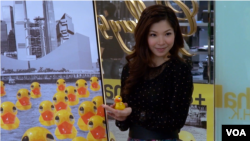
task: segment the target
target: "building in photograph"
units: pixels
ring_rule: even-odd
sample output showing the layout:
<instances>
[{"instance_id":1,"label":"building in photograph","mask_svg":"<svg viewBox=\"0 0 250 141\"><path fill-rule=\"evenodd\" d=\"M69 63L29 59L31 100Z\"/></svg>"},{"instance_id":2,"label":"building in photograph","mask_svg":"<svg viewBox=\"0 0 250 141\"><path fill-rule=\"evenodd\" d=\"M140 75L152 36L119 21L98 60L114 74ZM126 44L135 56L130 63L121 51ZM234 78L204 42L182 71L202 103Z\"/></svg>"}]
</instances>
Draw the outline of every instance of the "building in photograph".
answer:
<instances>
[{"instance_id":1,"label":"building in photograph","mask_svg":"<svg viewBox=\"0 0 250 141\"><path fill-rule=\"evenodd\" d=\"M48 54L54 50L56 49L57 45L56 27L56 24L54 12L53 1L49 0L47 1L43 1L43 11L45 31L44 30L45 36L45 40L46 54Z\"/></svg>"},{"instance_id":2,"label":"building in photograph","mask_svg":"<svg viewBox=\"0 0 250 141\"><path fill-rule=\"evenodd\" d=\"M59 46L69 39L73 34L74 36L74 26L72 22L72 17L71 17L67 14L65 13L60 20L57 21L56 30L57 36L58 46Z\"/></svg>"},{"instance_id":3,"label":"building in photograph","mask_svg":"<svg viewBox=\"0 0 250 141\"><path fill-rule=\"evenodd\" d=\"M8 44L8 51L11 52L16 52L16 43L15 34L13 30L10 30L9 34L8 35L8 40L7 38L8 42L7 40Z\"/></svg>"},{"instance_id":4,"label":"building in photograph","mask_svg":"<svg viewBox=\"0 0 250 141\"><path fill-rule=\"evenodd\" d=\"M8 51L8 42L7 41L8 37L7 30L7 26L6 22L1 20L1 54L2 54L7 51Z\"/></svg>"},{"instance_id":5,"label":"building in photograph","mask_svg":"<svg viewBox=\"0 0 250 141\"><path fill-rule=\"evenodd\" d=\"M27 14L26 1L15 1L14 4L14 19L15 35L16 43L17 55L17 59L20 60L34 60L37 58L34 56L30 55L29 49L27 47L27 43L26 45L27 40L26 37L28 36L26 28L27 25L26 24L28 19L27 18Z\"/></svg>"},{"instance_id":6,"label":"building in photograph","mask_svg":"<svg viewBox=\"0 0 250 141\"><path fill-rule=\"evenodd\" d=\"M1 9L2 14L1 14L3 22L4 20L7 25L7 33L8 35L11 30L14 31L14 22L13 11L13 7L11 6L2 6Z\"/></svg>"},{"instance_id":7,"label":"building in photograph","mask_svg":"<svg viewBox=\"0 0 250 141\"><path fill-rule=\"evenodd\" d=\"M37 18L34 18L35 23L29 22L27 22L27 28L26 28L28 32L28 37L27 35L28 42L28 46L30 54L30 55L34 55L37 57L35 58L40 58L46 55L45 41L44 32L44 18L40 17L35 17Z\"/></svg>"}]
</instances>

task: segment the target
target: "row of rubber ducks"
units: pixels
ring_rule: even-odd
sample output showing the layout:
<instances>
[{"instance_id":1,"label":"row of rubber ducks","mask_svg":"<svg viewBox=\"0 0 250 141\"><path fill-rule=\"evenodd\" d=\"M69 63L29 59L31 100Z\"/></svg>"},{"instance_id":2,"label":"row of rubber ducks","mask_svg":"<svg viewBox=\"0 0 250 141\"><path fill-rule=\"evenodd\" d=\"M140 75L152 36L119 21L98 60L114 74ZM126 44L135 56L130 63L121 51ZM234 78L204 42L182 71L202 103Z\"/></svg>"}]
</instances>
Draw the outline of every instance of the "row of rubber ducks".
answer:
<instances>
[{"instance_id":1,"label":"row of rubber ducks","mask_svg":"<svg viewBox=\"0 0 250 141\"><path fill-rule=\"evenodd\" d=\"M86 80L82 79L77 80L75 86L75 88L72 87L74 86L66 87L66 81L63 79L58 79L56 83L57 85L57 92L62 92L69 93L69 90L67 89L74 90L76 93L78 98L85 98L89 97L90 93L88 89L88 85ZM40 91L41 87L39 83L37 82L33 82L30 86L31 93L31 97L35 99L41 97L41 95L42 95ZM93 91L99 91L101 87L100 86L98 82L99 81L97 77L94 76L90 78L90 89ZM1 83L1 93L0 91L1 97L6 95L5 86L4 82L2 80ZM74 98L74 97L75 96L71 97Z\"/></svg>"},{"instance_id":2,"label":"row of rubber ducks","mask_svg":"<svg viewBox=\"0 0 250 141\"><path fill-rule=\"evenodd\" d=\"M72 138L77 135L77 131L73 125L75 120L74 121L74 116L71 112L71 110L67 102L67 95L61 92L57 92L53 98L53 103L50 101L44 101L40 103L39 108L40 115L39 117L39 121L42 125L46 126L50 126L56 124L57 127L55 131L55 135L60 139ZM17 116L17 109L27 109L31 107L31 103L29 102L28 91L27 89L20 89L18 94L22 94L16 97L22 97L21 99L26 102L21 102L17 101L16 105L13 103L8 101L1 103L1 128L7 130L11 130L15 129L19 127L20 122ZM85 101L80 104L78 108L78 112L80 116L78 120L77 124L81 130L86 131L90 131L91 134L100 134L101 130L90 130L89 125L89 121L92 117L96 116L100 117L96 119L102 118L102 123L105 124L104 117L105 117L104 110L102 106L103 102L103 96L96 96L90 101ZM93 136L89 135L89 139ZM94 139L96 137L93 135Z\"/></svg>"},{"instance_id":3,"label":"row of rubber ducks","mask_svg":"<svg viewBox=\"0 0 250 141\"><path fill-rule=\"evenodd\" d=\"M72 114L69 112L65 110L61 110L60 112L57 112L56 116L58 121L56 122L61 122L62 124L56 128L55 135L60 140L68 138L72 139L72 141L107 141L106 128L105 122L104 118L100 117L101 116L96 115L90 118L88 122L88 129L91 131L88 133L86 138L77 136L77 131L75 127L73 126L74 122L74 118ZM49 130L43 127L32 127L25 132L22 137L22 141L48 141L55 141L54 137ZM113 133L109 132L110 136L110 141L115 141L115 137L114 137ZM70 119L69 121L66 119Z\"/></svg>"}]
</instances>

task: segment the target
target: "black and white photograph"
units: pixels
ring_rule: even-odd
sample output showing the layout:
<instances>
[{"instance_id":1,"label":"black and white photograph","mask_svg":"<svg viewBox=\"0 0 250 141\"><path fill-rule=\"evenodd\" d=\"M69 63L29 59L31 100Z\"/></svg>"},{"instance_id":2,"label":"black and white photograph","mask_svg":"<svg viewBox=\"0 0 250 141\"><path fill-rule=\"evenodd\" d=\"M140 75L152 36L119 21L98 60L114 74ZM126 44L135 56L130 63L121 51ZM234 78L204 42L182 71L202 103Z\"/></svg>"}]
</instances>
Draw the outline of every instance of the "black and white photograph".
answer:
<instances>
[{"instance_id":1,"label":"black and white photograph","mask_svg":"<svg viewBox=\"0 0 250 141\"><path fill-rule=\"evenodd\" d=\"M1 119L1 138L6 141L12 141L21 140L24 138L32 138L32 136L28 136L29 132L41 132L47 134L47 138L51 139L69 141L77 137L81 137L90 140L94 138L102 139L106 138L106 128L104 112L101 106L104 101L104 96L102 86L101 67L100 67L97 37L97 30L95 25L94 6L94 1L54 1L50 0L38 1L27 1L1 1ZM93 128L89 129L87 124L90 119L95 123L99 124L99 120L102 120L98 129ZM93 108L89 111L84 111L84 105ZM63 112L69 114L69 118L62 116ZM11 105L14 105L13 110L9 111ZM53 124L48 120L53 118ZM41 112L47 109L47 112ZM60 121L61 118L66 121ZM47 106L52 103L51 107Z\"/></svg>"},{"instance_id":2,"label":"black and white photograph","mask_svg":"<svg viewBox=\"0 0 250 141\"><path fill-rule=\"evenodd\" d=\"M189 138L198 141L206 141L207 139L206 135L207 129L207 106L203 105L190 105L189 110L188 116L185 123L185 126L182 128L180 133L179 136L184 136L185 138Z\"/></svg>"}]
</instances>

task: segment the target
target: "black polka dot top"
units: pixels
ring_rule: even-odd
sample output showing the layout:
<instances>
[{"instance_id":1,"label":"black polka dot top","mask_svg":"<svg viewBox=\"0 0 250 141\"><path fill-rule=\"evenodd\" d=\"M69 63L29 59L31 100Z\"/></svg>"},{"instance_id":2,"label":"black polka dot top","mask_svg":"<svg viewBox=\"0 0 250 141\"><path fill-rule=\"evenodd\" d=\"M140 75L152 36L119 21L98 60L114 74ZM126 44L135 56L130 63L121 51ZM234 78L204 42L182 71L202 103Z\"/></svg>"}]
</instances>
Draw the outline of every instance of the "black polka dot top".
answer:
<instances>
[{"instance_id":1,"label":"black polka dot top","mask_svg":"<svg viewBox=\"0 0 250 141\"><path fill-rule=\"evenodd\" d=\"M123 98L123 102L128 103L128 106L132 108L132 112L128 118L124 121L116 121L116 125L123 131L126 130L135 124L140 126L148 130L169 133L178 130L178 131L184 126L188 113L189 106L191 103L192 94L193 90L193 80L190 67L185 63L177 59L172 58L161 65L157 67L149 67L147 71L147 76L140 80L138 83L128 95L123 95L122 92L125 80L129 77L129 69L127 65L123 68L121 82L121 93Z\"/></svg>"}]
</instances>

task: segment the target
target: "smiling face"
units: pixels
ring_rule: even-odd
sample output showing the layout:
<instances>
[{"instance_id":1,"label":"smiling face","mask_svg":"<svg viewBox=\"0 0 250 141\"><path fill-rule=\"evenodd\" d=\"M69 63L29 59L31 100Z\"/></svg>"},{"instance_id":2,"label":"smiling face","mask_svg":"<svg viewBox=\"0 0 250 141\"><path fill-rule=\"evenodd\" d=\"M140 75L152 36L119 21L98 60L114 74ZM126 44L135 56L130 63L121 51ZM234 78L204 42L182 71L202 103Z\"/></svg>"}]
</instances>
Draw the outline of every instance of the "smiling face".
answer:
<instances>
[{"instance_id":1,"label":"smiling face","mask_svg":"<svg viewBox=\"0 0 250 141\"><path fill-rule=\"evenodd\" d=\"M174 30L171 26L167 20L160 20L162 21L152 24L152 26L150 28L148 35L148 44L151 51L153 55L153 60L164 59L171 49L173 47L175 39L175 35Z\"/></svg>"}]
</instances>

